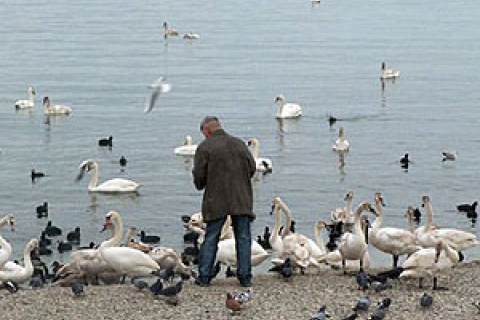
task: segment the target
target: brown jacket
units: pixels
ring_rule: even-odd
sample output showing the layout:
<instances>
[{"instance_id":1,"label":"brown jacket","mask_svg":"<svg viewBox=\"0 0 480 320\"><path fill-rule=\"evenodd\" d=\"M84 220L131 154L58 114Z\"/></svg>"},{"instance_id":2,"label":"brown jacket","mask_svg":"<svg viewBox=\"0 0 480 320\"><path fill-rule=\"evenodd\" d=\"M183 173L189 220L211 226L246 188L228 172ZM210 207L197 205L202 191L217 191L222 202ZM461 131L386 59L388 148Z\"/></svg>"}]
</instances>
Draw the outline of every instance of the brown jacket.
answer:
<instances>
[{"instance_id":1,"label":"brown jacket","mask_svg":"<svg viewBox=\"0 0 480 320\"><path fill-rule=\"evenodd\" d=\"M220 129L212 134L209 138L200 143L195 153L193 173L194 183L197 189L201 190L205 188L203 197L202 210L203 218L205 222L215 220L230 215L247 215L254 218L253 207L253 198L251 182L251 178L254 174L256 169L255 161L245 143L241 140L228 134L224 130Z\"/></svg>"}]
</instances>

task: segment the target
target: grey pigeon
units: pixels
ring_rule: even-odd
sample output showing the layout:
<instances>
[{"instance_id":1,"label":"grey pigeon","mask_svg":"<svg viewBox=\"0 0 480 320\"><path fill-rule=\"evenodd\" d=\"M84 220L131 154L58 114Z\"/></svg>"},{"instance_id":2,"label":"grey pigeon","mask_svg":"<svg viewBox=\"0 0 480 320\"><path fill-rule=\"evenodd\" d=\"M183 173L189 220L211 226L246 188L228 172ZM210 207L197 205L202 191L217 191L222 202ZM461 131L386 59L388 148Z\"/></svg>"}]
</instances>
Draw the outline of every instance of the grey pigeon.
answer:
<instances>
[{"instance_id":1,"label":"grey pigeon","mask_svg":"<svg viewBox=\"0 0 480 320\"><path fill-rule=\"evenodd\" d=\"M159 293L163 288L163 284L161 279L157 279L157 281L153 284L149 288L151 292L155 295L158 295Z\"/></svg>"},{"instance_id":2,"label":"grey pigeon","mask_svg":"<svg viewBox=\"0 0 480 320\"><path fill-rule=\"evenodd\" d=\"M163 279L165 281L172 281L175 275L174 268L173 264L165 269L161 270L158 274L159 278Z\"/></svg>"},{"instance_id":3,"label":"grey pigeon","mask_svg":"<svg viewBox=\"0 0 480 320\"><path fill-rule=\"evenodd\" d=\"M84 285L82 283L76 282L71 283L71 289L75 296L78 296L83 295L84 291Z\"/></svg>"},{"instance_id":4,"label":"grey pigeon","mask_svg":"<svg viewBox=\"0 0 480 320\"><path fill-rule=\"evenodd\" d=\"M234 297L235 300L243 304L251 300L252 298L252 291L253 290L249 289L247 291L236 294Z\"/></svg>"},{"instance_id":5,"label":"grey pigeon","mask_svg":"<svg viewBox=\"0 0 480 320\"><path fill-rule=\"evenodd\" d=\"M353 314L347 317L342 319L343 320L353 320L357 319L358 315L357 313L353 313Z\"/></svg>"},{"instance_id":6,"label":"grey pigeon","mask_svg":"<svg viewBox=\"0 0 480 320\"><path fill-rule=\"evenodd\" d=\"M140 291L148 287L148 283L143 280L139 279L132 279L131 282L136 288Z\"/></svg>"},{"instance_id":7,"label":"grey pigeon","mask_svg":"<svg viewBox=\"0 0 480 320\"><path fill-rule=\"evenodd\" d=\"M382 282L375 281L370 284L370 288L374 289L376 291L374 292L379 292L383 291L387 289L391 289L392 287L392 285L386 282L382 283Z\"/></svg>"},{"instance_id":8,"label":"grey pigeon","mask_svg":"<svg viewBox=\"0 0 480 320\"><path fill-rule=\"evenodd\" d=\"M177 295L182 289L183 285L183 281L181 280L175 285L168 287L165 288L158 292L159 295L161 295L169 297L173 297Z\"/></svg>"},{"instance_id":9,"label":"grey pigeon","mask_svg":"<svg viewBox=\"0 0 480 320\"><path fill-rule=\"evenodd\" d=\"M371 301L369 297L367 296L359 299L356 305L353 309L353 311L357 312L360 311L367 311L369 308L371 304Z\"/></svg>"},{"instance_id":10,"label":"grey pigeon","mask_svg":"<svg viewBox=\"0 0 480 320\"><path fill-rule=\"evenodd\" d=\"M360 289L364 290L368 289L369 285L368 282L368 278L366 274L363 270L361 270L357 273L356 280L358 285Z\"/></svg>"},{"instance_id":11,"label":"grey pigeon","mask_svg":"<svg viewBox=\"0 0 480 320\"><path fill-rule=\"evenodd\" d=\"M377 307L373 312L371 315L368 319L369 320L380 320L384 319L384 318L386 314L386 308Z\"/></svg>"},{"instance_id":12,"label":"grey pigeon","mask_svg":"<svg viewBox=\"0 0 480 320\"><path fill-rule=\"evenodd\" d=\"M420 304L421 306L426 308L430 307L433 303L433 297L429 295L426 293L424 293L420 300Z\"/></svg>"},{"instance_id":13,"label":"grey pigeon","mask_svg":"<svg viewBox=\"0 0 480 320\"><path fill-rule=\"evenodd\" d=\"M321 306L317 313L310 318L310 320L325 320L325 319L330 317L330 315L326 310L326 306L324 305L322 306Z\"/></svg>"}]
</instances>

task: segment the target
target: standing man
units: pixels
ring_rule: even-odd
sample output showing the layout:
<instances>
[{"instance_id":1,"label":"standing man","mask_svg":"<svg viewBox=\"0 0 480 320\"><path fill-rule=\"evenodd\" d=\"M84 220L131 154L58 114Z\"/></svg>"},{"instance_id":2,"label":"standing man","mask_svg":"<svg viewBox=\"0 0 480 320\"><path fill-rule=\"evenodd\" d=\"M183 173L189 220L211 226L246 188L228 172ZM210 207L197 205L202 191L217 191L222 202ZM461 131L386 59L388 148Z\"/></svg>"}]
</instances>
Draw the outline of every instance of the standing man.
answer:
<instances>
[{"instance_id":1,"label":"standing man","mask_svg":"<svg viewBox=\"0 0 480 320\"><path fill-rule=\"evenodd\" d=\"M205 238L200 248L199 261L199 276L195 283L201 286L208 286L212 278L212 272L216 257L221 230L226 220L227 216L231 216L236 245L237 267L237 276L240 283L243 287L251 287L251 230L250 225L255 216L253 212L253 195L251 183L251 178L254 174L256 169L255 161L245 143L240 139L228 134L223 130L217 117L207 116L202 122L200 128L206 139L197 147L194 159L193 175L196 188L200 190L205 189L203 197L202 208L203 221L207 224Z\"/></svg>"}]
</instances>

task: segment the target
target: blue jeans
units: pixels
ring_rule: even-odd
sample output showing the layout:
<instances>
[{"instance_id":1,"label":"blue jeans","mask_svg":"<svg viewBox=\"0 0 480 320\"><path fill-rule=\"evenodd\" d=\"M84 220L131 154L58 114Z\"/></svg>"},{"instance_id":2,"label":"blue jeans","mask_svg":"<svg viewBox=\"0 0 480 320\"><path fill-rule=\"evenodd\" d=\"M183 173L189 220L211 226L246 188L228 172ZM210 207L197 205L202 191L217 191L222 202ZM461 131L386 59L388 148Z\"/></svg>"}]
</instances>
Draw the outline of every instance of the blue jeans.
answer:
<instances>
[{"instance_id":1,"label":"blue jeans","mask_svg":"<svg viewBox=\"0 0 480 320\"><path fill-rule=\"evenodd\" d=\"M233 229L235 237L237 264L237 277L242 284L246 283L250 283L252 277L251 270L251 227L250 229L251 219L249 216L231 216ZM212 272L216 257L221 230L227 218L225 217L207 223L205 238L200 248L199 260L199 264L198 268L199 272L199 280L204 283L209 283L212 278Z\"/></svg>"}]
</instances>

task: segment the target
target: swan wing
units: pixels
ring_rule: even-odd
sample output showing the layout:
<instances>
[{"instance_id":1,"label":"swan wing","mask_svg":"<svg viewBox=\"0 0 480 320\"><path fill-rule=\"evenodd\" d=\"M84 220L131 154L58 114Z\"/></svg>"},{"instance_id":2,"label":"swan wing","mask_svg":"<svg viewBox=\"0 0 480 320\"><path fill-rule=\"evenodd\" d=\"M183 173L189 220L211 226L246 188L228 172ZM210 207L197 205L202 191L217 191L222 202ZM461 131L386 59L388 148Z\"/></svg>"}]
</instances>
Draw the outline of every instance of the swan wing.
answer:
<instances>
[{"instance_id":1,"label":"swan wing","mask_svg":"<svg viewBox=\"0 0 480 320\"><path fill-rule=\"evenodd\" d=\"M150 269L157 270L161 268L151 257L144 253L136 249L131 248L127 247L109 247L100 249L101 256L110 266L118 272L127 271L135 268L142 267L152 268Z\"/></svg>"},{"instance_id":2,"label":"swan wing","mask_svg":"<svg viewBox=\"0 0 480 320\"><path fill-rule=\"evenodd\" d=\"M135 191L139 188L139 184L133 181L125 179L117 178L116 178L104 182L95 188L96 191L111 192L118 192Z\"/></svg>"}]
</instances>

